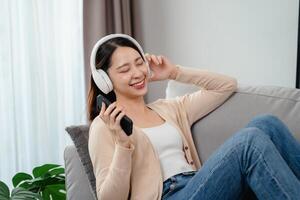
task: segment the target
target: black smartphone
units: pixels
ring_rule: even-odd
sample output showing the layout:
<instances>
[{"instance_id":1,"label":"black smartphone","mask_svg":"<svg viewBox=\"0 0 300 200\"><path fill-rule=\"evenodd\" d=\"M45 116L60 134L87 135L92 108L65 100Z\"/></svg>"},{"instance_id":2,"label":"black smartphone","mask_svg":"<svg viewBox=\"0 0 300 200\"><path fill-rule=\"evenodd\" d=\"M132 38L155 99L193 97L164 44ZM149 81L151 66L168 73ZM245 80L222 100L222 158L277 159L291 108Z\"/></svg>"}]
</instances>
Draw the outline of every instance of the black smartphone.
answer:
<instances>
[{"instance_id":1,"label":"black smartphone","mask_svg":"<svg viewBox=\"0 0 300 200\"><path fill-rule=\"evenodd\" d=\"M133 124L132 120L128 117L125 114L120 121L120 125L124 132L129 136L132 134ZM97 97L97 105L98 111L100 111L102 106L102 102L104 102L106 106L106 110L111 103L107 98L100 94Z\"/></svg>"}]
</instances>

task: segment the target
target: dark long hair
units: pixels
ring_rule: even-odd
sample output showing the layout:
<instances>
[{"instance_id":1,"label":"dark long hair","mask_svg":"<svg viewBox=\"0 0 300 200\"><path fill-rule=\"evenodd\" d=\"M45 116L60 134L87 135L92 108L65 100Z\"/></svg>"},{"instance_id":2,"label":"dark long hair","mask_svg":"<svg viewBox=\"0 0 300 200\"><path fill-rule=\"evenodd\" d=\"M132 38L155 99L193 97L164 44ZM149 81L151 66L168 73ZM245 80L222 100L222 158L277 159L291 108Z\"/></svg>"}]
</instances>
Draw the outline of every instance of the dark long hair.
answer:
<instances>
[{"instance_id":1,"label":"dark long hair","mask_svg":"<svg viewBox=\"0 0 300 200\"><path fill-rule=\"evenodd\" d=\"M141 55L142 59L143 57L137 46L131 41L125 38L120 37L116 37L109 40L103 44L99 47L96 53L96 69L101 69L107 73L108 75L108 70L111 66L111 57L114 52L117 48L118 47L130 47L136 50ZM91 75L90 80L90 86L88 94L87 105L88 111L87 116L90 123L91 123L96 116L99 115L99 111L97 110L96 99L99 94L101 94L107 98L110 102L112 102L116 101L116 96L114 91L113 90L107 94L104 93L98 88Z\"/></svg>"}]
</instances>

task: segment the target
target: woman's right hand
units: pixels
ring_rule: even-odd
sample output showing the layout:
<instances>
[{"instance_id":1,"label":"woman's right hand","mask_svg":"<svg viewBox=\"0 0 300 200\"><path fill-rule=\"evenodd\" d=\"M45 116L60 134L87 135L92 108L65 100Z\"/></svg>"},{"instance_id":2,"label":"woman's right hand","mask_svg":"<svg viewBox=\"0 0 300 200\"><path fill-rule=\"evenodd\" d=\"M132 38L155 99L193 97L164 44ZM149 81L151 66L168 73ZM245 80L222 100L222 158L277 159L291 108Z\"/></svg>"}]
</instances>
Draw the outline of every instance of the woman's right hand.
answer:
<instances>
[{"instance_id":1,"label":"woman's right hand","mask_svg":"<svg viewBox=\"0 0 300 200\"><path fill-rule=\"evenodd\" d=\"M113 103L109 105L107 109L106 110L106 106L102 101L102 106L99 114L100 118L104 121L107 126L111 131L119 144L125 147L129 147L130 145L130 139L123 130L120 125L120 121L125 114L124 107L120 106L116 106L116 102Z\"/></svg>"}]
</instances>

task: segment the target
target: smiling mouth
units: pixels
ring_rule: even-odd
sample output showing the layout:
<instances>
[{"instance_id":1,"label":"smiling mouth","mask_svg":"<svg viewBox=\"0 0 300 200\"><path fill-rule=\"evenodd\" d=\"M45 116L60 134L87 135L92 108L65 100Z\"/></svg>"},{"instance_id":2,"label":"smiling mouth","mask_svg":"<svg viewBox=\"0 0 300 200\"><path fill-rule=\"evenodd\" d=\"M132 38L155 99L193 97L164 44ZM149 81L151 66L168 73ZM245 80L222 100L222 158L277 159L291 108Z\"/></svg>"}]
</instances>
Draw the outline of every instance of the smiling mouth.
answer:
<instances>
[{"instance_id":1,"label":"smiling mouth","mask_svg":"<svg viewBox=\"0 0 300 200\"><path fill-rule=\"evenodd\" d=\"M140 86L144 84L145 83L145 79L143 79L143 80L134 84L129 85L131 86Z\"/></svg>"},{"instance_id":2,"label":"smiling mouth","mask_svg":"<svg viewBox=\"0 0 300 200\"><path fill-rule=\"evenodd\" d=\"M143 89L145 86L145 79L135 84L131 85L130 86L134 88L140 90L138 89Z\"/></svg>"}]
</instances>

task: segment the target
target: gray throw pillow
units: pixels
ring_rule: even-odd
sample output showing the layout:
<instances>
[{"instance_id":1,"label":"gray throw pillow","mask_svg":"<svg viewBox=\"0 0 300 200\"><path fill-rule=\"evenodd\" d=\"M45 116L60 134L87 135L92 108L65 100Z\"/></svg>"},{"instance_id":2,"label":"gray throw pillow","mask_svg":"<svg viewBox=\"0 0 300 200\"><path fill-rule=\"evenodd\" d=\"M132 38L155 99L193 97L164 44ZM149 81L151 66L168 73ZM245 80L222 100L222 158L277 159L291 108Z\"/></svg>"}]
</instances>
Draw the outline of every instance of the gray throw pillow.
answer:
<instances>
[{"instance_id":1,"label":"gray throw pillow","mask_svg":"<svg viewBox=\"0 0 300 200\"><path fill-rule=\"evenodd\" d=\"M88 146L89 130L89 126L87 125L80 125L76 126L70 126L65 128L66 132L67 131L71 138L74 144L85 172L88 178L89 182L89 186L90 188L93 192L94 197L96 197L96 182L94 174L93 169L92 163L89 155Z\"/></svg>"}]
</instances>

